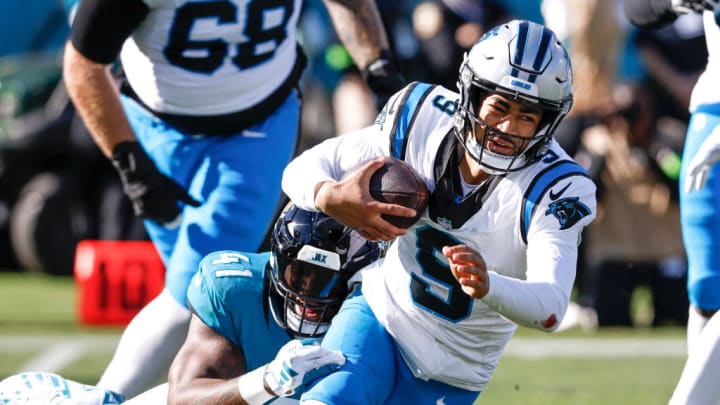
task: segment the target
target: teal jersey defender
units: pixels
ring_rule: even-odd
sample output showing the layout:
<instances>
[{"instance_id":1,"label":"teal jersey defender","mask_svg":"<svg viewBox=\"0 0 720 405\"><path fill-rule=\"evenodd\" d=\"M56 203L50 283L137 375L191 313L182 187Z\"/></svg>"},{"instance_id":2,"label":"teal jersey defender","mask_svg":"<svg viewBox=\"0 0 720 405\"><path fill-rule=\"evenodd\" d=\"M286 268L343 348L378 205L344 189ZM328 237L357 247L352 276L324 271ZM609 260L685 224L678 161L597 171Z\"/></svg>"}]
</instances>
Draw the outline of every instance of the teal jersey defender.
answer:
<instances>
[{"instance_id":1,"label":"teal jersey defender","mask_svg":"<svg viewBox=\"0 0 720 405\"><path fill-rule=\"evenodd\" d=\"M245 355L248 371L272 361L281 347L293 338L275 322L267 306L267 297L263 294L265 269L270 259L270 252L256 254L233 251L219 251L208 254L200 263L198 272L194 275L187 292L188 303L195 314L207 325L237 346L242 348Z\"/></svg>"}]
</instances>

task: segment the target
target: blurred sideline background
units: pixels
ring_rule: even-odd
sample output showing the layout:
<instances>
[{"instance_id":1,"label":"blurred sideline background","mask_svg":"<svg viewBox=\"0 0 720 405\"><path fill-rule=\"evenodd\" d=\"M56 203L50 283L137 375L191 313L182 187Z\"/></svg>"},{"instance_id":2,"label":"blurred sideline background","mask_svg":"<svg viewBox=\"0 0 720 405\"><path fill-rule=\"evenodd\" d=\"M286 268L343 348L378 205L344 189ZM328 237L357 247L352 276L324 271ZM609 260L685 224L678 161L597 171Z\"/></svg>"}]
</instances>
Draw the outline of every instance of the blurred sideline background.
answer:
<instances>
[{"instance_id":1,"label":"blurred sideline background","mask_svg":"<svg viewBox=\"0 0 720 405\"><path fill-rule=\"evenodd\" d=\"M653 404L666 402L680 373L685 355L684 329L687 316L684 253L680 236L677 200L677 183L691 87L707 60L700 19L685 15L670 27L646 32L629 26L622 13L622 0L377 0L405 79L438 83L453 90L462 54L487 28L516 17L546 23L567 43L575 74L576 101L572 111L555 136L587 169L599 187L599 218L585 231L572 306L556 337L520 329L518 344L513 341L481 403L526 404ZM0 359L0 379L28 368L46 368L82 382L94 383L109 361L124 320L151 298L156 284L147 279L158 272L141 266L153 258L140 256L141 272L118 270L99 282L97 269L90 268L91 278L122 294L105 303L120 319L90 320L81 318L82 288L73 277L78 244L83 240L147 241L141 222L135 218L114 170L97 149L73 109L61 81L61 50L68 33L68 11L75 0L0 1L0 139ZM374 120L378 107L342 46L338 44L321 0L306 0L300 25L301 41L310 62L303 79L302 149L342 132L368 125Z\"/></svg>"}]
</instances>

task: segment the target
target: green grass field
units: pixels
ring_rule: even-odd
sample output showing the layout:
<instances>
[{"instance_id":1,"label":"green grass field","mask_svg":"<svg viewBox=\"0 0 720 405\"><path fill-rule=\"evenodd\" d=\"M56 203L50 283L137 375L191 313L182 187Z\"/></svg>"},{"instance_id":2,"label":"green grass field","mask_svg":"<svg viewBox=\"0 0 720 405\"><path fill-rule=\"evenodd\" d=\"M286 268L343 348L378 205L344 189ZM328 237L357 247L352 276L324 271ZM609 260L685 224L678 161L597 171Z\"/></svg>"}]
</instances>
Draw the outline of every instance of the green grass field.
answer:
<instances>
[{"instance_id":1,"label":"green grass field","mask_svg":"<svg viewBox=\"0 0 720 405\"><path fill-rule=\"evenodd\" d=\"M665 328L657 330L637 328L603 330L593 333L571 330L549 335L521 328L511 344L491 382L476 404L571 405L617 404L650 405L667 403L684 361L684 354L677 350L684 338L684 328ZM30 364L52 364L50 353L77 350L86 350L71 361L60 362L60 368L52 370L68 378L91 384L95 382L112 355L112 349L122 329L109 327L84 327L77 324L75 317L75 287L70 277L50 277L36 274L0 273L0 378L16 373ZM663 347L668 341L674 350L652 352L653 347Z\"/></svg>"}]
</instances>

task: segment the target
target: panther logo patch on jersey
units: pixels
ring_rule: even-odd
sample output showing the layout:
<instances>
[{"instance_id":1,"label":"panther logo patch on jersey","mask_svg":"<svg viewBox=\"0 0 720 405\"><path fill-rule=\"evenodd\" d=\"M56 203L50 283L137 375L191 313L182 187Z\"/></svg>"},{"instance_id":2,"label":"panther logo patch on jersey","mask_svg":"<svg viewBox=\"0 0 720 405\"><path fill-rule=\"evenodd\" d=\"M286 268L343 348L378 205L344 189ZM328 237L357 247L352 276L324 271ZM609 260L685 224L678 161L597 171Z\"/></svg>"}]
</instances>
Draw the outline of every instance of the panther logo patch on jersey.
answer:
<instances>
[{"instance_id":1,"label":"panther logo patch on jersey","mask_svg":"<svg viewBox=\"0 0 720 405\"><path fill-rule=\"evenodd\" d=\"M552 202L548 206L545 215L553 215L558 219L560 226L560 230L568 229L585 217L590 215L590 210L584 203L580 202L578 197L567 197Z\"/></svg>"}]
</instances>

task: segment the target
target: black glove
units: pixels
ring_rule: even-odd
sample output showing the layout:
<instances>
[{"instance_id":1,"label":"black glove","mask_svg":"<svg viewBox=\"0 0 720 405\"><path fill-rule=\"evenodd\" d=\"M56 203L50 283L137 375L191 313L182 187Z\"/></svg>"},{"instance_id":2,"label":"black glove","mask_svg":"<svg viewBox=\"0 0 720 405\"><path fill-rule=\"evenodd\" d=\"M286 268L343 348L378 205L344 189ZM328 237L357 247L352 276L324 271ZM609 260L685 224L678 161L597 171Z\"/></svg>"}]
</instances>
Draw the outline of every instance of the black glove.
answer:
<instances>
[{"instance_id":1,"label":"black glove","mask_svg":"<svg viewBox=\"0 0 720 405\"><path fill-rule=\"evenodd\" d=\"M718 0L671 0L671 4L674 11L678 13L686 13L693 12L700 13L706 10L713 10L716 5L718 4Z\"/></svg>"},{"instance_id":2,"label":"black glove","mask_svg":"<svg viewBox=\"0 0 720 405\"><path fill-rule=\"evenodd\" d=\"M381 51L380 57L362 71L363 77L369 87L375 95L379 112L392 95L405 86L405 80L402 74L398 71L396 62L392 54L388 50Z\"/></svg>"},{"instance_id":3,"label":"black glove","mask_svg":"<svg viewBox=\"0 0 720 405\"><path fill-rule=\"evenodd\" d=\"M193 206L200 206L199 202L190 197L186 191L173 180L159 172L156 167L139 144L133 141L124 141L114 147L111 162L120 175L123 185L124 193L131 199L135 215L161 223L170 222L177 218L181 210L177 203L178 200Z\"/></svg>"}]
</instances>

